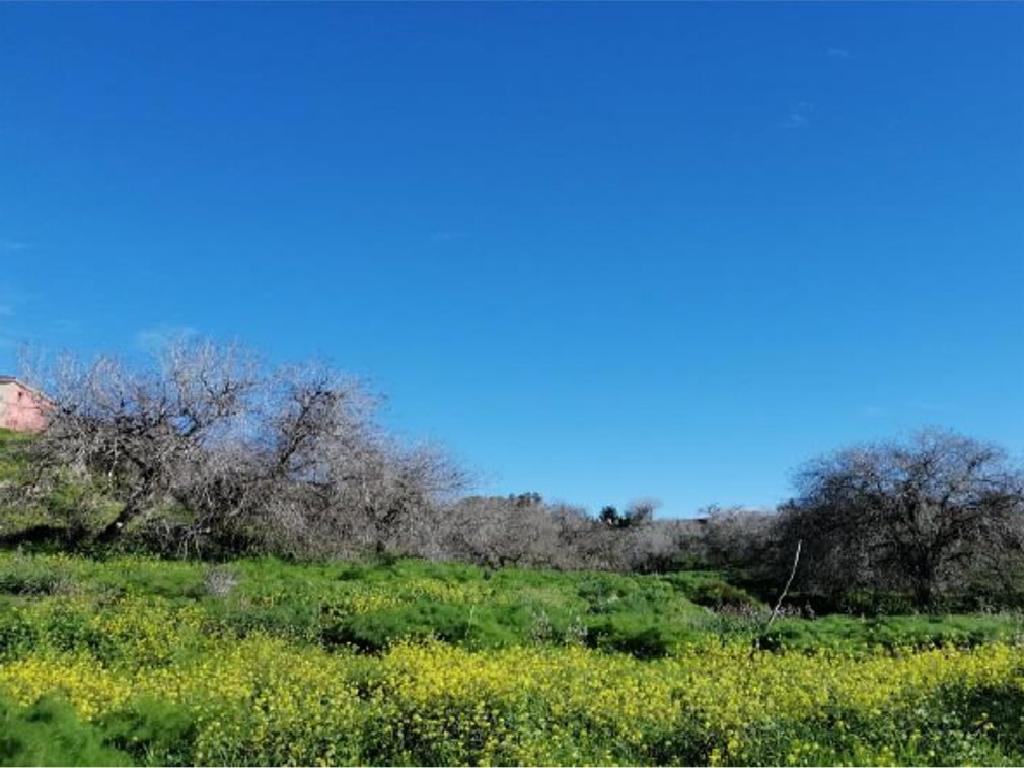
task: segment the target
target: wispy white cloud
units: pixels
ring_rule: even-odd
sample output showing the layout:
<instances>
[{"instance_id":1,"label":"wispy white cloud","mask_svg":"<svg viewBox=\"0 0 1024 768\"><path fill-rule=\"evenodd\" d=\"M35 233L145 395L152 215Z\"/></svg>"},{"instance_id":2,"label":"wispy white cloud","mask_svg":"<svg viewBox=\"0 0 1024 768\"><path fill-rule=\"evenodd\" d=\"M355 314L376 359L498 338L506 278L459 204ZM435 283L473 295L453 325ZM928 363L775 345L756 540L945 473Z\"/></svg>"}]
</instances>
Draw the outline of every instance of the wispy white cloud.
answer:
<instances>
[{"instance_id":1,"label":"wispy white cloud","mask_svg":"<svg viewBox=\"0 0 1024 768\"><path fill-rule=\"evenodd\" d=\"M783 123L785 127L796 129L802 128L809 124L810 120L810 116L813 111L813 104L805 101L800 101L791 107Z\"/></svg>"},{"instance_id":2,"label":"wispy white cloud","mask_svg":"<svg viewBox=\"0 0 1024 768\"><path fill-rule=\"evenodd\" d=\"M155 352L165 348L169 344L179 341L186 340L197 335L197 331L194 327L165 324L160 324L153 327L140 330L135 335L135 342L137 346L148 352Z\"/></svg>"},{"instance_id":3,"label":"wispy white cloud","mask_svg":"<svg viewBox=\"0 0 1024 768\"><path fill-rule=\"evenodd\" d=\"M827 49L826 53L829 58L840 60L847 60L853 58L852 54L848 49L839 47L831 47Z\"/></svg>"}]
</instances>

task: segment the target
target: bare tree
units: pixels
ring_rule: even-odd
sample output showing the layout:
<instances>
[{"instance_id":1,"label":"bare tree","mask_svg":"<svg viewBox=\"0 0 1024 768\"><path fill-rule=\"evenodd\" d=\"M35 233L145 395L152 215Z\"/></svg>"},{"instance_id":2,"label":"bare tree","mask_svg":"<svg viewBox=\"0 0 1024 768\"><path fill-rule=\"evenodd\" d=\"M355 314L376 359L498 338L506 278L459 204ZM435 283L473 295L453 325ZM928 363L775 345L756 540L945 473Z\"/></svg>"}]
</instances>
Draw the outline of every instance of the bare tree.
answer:
<instances>
[{"instance_id":1,"label":"bare tree","mask_svg":"<svg viewBox=\"0 0 1024 768\"><path fill-rule=\"evenodd\" d=\"M336 554L363 551L409 551L415 547L417 531L431 530L423 519L437 515L464 477L442 451L428 446L405 447L389 436L373 419L376 401L356 382L318 365L265 369L251 354L234 346L192 342L170 346L154 365L134 367L114 358L101 358L88 365L64 359L49 376L47 388L55 403L49 426L32 446L37 487L73 477L98 483L121 508L95 535L99 543L112 543L130 529L163 542L166 547L184 554L210 544L237 551L252 546L295 554Z\"/></svg>"},{"instance_id":2,"label":"bare tree","mask_svg":"<svg viewBox=\"0 0 1024 768\"><path fill-rule=\"evenodd\" d=\"M211 472L207 458L231 442L246 412L248 399L258 383L254 359L238 348L202 343L170 347L152 367L132 368L116 358L103 357L86 366L69 357L61 358L43 383L53 403L47 428L32 444L30 450L38 480L45 483L70 475L100 483L106 493L120 504L120 512L98 532L97 540L107 543L117 538L127 525L159 507L169 507L184 501L196 487L196 479Z\"/></svg>"},{"instance_id":3,"label":"bare tree","mask_svg":"<svg viewBox=\"0 0 1024 768\"><path fill-rule=\"evenodd\" d=\"M513 565L542 565L566 569L657 570L670 562L679 545L679 528L655 523L651 517L658 502L646 500L632 504L623 517L616 512L613 519L609 513L590 518L583 509L565 504L547 504L539 495L530 493L503 497L472 496L463 499L453 506L446 520L443 550L448 557L494 566Z\"/></svg>"},{"instance_id":4,"label":"bare tree","mask_svg":"<svg viewBox=\"0 0 1024 768\"><path fill-rule=\"evenodd\" d=\"M625 517L631 525L645 525L653 521L655 513L662 505L659 499L651 497L643 497L631 501L627 507Z\"/></svg>"},{"instance_id":5,"label":"bare tree","mask_svg":"<svg viewBox=\"0 0 1024 768\"><path fill-rule=\"evenodd\" d=\"M759 570L764 568L771 562L774 545L774 529L776 521L774 511L741 507L721 507L713 505L702 510L704 549L706 559L712 565L720 567L727 566Z\"/></svg>"},{"instance_id":6,"label":"bare tree","mask_svg":"<svg viewBox=\"0 0 1024 768\"><path fill-rule=\"evenodd\" d=\"M1019 555L1021 544L1021 520L1024 515L1024 476L1000 448L948 432L931 430L919 433L907 444L891 443L846 449L812 463L797 477L801 496L782 510L781 529L788 540L804 539L810 585L832 591L860 585L877 588L909 589L921 605L927 605L944 589L982 569L997 569Z\"/></svg>"},{"instance_id":7,"label":"bare tree","mask_svg":"<svg viewBox=\"0 0 1024 768\"><path fill-rule=\"evenodd\" d=\"M448 556L495 567L510 565L525 566L546 565L556 567L572 567L574 551L561 546L563 522L536 494L522 494L517 496L470 496L453 505L447 516L444 549Z\"/></svg>"}]
</instances>

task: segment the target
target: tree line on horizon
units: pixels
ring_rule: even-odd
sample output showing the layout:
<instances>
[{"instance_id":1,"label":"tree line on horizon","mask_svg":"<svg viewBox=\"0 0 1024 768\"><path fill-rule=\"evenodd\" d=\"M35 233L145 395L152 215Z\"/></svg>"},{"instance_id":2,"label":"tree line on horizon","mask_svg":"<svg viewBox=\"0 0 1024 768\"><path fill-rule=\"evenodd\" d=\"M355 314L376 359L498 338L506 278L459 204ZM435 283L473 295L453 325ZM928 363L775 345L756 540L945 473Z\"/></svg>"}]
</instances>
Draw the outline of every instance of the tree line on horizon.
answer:
<instances>
[{"instance_id":1,"label":"tree line on horizon","mask_svg":"<svg viewBox=\"0 0 1024 768\"><path fill-rule=\"evenodd\" d=\"M172 557L227 557L263 553L299 559L411 556L501 566L658 571L697 567L721 568L752 588L777 586L790 568L798 543L802 552L793 588L834 605L891 604L921 607L950 604L1024 605L1024 470L999 447L948 431L926 429L907 441L848 447L809 462L795 477L796 495L773 511L707 508L701 521L655 520L656 501L644 498L622 512L607 506L594 517L575 505L547 502L536 492L507 496L466 495L470 476L439 447L397 440L375 420L378 401L361 383L321 364L267 366L245 348L203 341L169 345L151 364L133 364L112 355L85 362L67 357L30 377L52 400L47 429L32 439L15 444L23 462L0 483L0 543L7 546L41 544L79 550L135 549Z\"/></svg>"}]
</instances>

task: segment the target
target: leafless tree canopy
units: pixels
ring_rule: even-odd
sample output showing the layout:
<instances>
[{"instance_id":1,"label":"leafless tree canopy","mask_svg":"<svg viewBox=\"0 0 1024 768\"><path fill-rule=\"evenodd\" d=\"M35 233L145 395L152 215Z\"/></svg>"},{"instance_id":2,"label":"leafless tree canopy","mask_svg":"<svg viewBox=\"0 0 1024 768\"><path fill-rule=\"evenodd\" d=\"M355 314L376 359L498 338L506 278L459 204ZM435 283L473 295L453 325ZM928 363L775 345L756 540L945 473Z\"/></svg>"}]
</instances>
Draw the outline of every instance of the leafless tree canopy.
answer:
<instances>
[{"instance_id":1,"label":"leafless tree canopy","mask_svg":"<svg viewBox=\"0 0 1024 768\"><path fill-rule=\"evenodd\" d=\"M581 508L559 503L546 503L536 492L509 496L472 496L462 499L452 507L443 530L442 549L448 557L492 566L515 565L545 566L567 569L663 570L672 566L692 535L691 527L674 521L654 522L652 513L659 503L649 499L634 503L611 524L607 516L591 517Z\"/></svg>"},{"instance_id":2,"label":"leafless tree canopy","mask_svg":"<svg viewBox=\"0 0 1024 768\"><path fill-rule=\"evenodd\" d=\"M463 483L463 475L437 448L400 445L373 421L375 402L359 384L322 366L266 368L249 352L234 346L194 343L173 345L151 366L131 366L115 358L101 358L85 365L70 359L61 360L42 382L55 401L48 428L31 446L37 490L71 478L98 486L120 509L94 535L99 543L110 543L128 534L148 539L169 550L187 554L205 547L256 548L295 554L341 554L369 549L401 553Z\"/></svg>"},{"instance_id":3,"label":"leafless tree canopy","mask_svg":"<svg viewBox=\"0 0 1024 768\"><path fill-rule=\"evenodd\" d=\"M772 560L774 544L774 529L776 522L774 510L759 510L740 507L722 507L713 505L702 510L703 546L703 556L709 564L719 568L733 566L763 566Z\"/></svg>"},{"instance_id":4,"label":"leafless tree canopy","mask_svg":"<svg viewBox=\"0 0 1024 768\"><path fill-rule=\"evenodd\" d=\"M971 578L1008 576L1019 564L1024 513L1024 482L1020 469L1011 465L1002 449L948 432L925 431L906 444L893 443L846 449L812 463L798 476L799 497L783 509L778 526L784 540L805 540L804 585L824 591L844 590L855 586L910 591L921 605L931 603L942 591L962 589Z\"/></svg>"}]
</instances>

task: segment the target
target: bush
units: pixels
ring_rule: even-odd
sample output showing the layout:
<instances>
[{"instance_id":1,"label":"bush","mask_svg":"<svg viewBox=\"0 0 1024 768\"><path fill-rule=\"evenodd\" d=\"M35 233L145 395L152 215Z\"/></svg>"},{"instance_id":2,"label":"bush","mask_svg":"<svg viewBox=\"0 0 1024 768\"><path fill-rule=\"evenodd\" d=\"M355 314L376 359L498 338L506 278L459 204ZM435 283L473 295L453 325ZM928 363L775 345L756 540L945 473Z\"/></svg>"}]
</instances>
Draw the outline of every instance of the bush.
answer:
<instances>
[{"instance_id":1,"label":"bush","mask_svg":"<svg viewBox=\"0 0 1024 768\"><path fill-rule=\"evenodd\" d=\"M1014 641L1021 636L1022 623L1020 617L1002 615L932 616L891 616L862 620L840 616L828 616L813 622L790 619L784 619L776 623L769 635L762 639L761 647L770 650L783 648L810 651L826 648L859 651L872 648L893 649L920 649L936 647L971 648L994 642Z\"/></svg>"},{"instance_id":2,"label":"bush","mask_svg":"<svg viewBox=\"0 0 1024 768\"><path fill-rule=\"evenodd\" d=\"M403 640L423 640L431 637L454 642L481 641L482 628L469 617L464 609L425 603L389 610L351 616L322 630L321 636L328 644L351 644L364 651L382 651L395 642Z\"/></svg>"},{"instance_id":3,"label":"bush","mask_svg":"<svg viewBox=\"0 0 1024 768\"><path fill-rule=\"evenodd\" d=\"M9 766L110 766L131 765L129 755L104 745L100 729L79 720L70 704L59 699L45 698L26 709L0 698L0 765Z\"/></svg>"},{"instance_id":4,"label":"bush","mask_svg":"<svg viewBox=\"0 0 1024 768\"><path fill-rule=\"evenodd\" d=\"M142 764L183 765L191 763L198 732L198 727L194 715L185 708L159 699L141 697L128 707L105 714L99 720L106 743L131 756L134 762Z\"/></svg>"},{"instance_id":5,"label":"bush","mask_svg":"<svg viewBox=\"0 0 1024 768\"><path fill-rule=\"evenodd\" d=\"M760 604L756 599L744 590L720 579L709 579L697 583L692 590L687 592L687 597L695 604L716 609L754 607Z\"/></svg>"},{"instance_id":6,"label":"bush","mask_svg":"<svg viewBox=\"0 0 1024 768\"><path fill-rule=\"evenodd\" d=\"M589 621L587 625L589 645L600 650L628 653L640 659L651 659L667 656L687 638L694 639L686 629L669 626L633 616L615 616Z\"/></svg>"},{"instance_id":7,"label":"bush","mask_svg":"<svg viewBox=\"0 0 1024 768\"><path fill-rule=\"evenodd\" d=\"M863 614L869 616L889 615L912 612L915 608L914 600L909 594L889 591L850 590L839 595L836 601L836 609L844 613L855 614Z\"/></svg>"}]
</instances>

